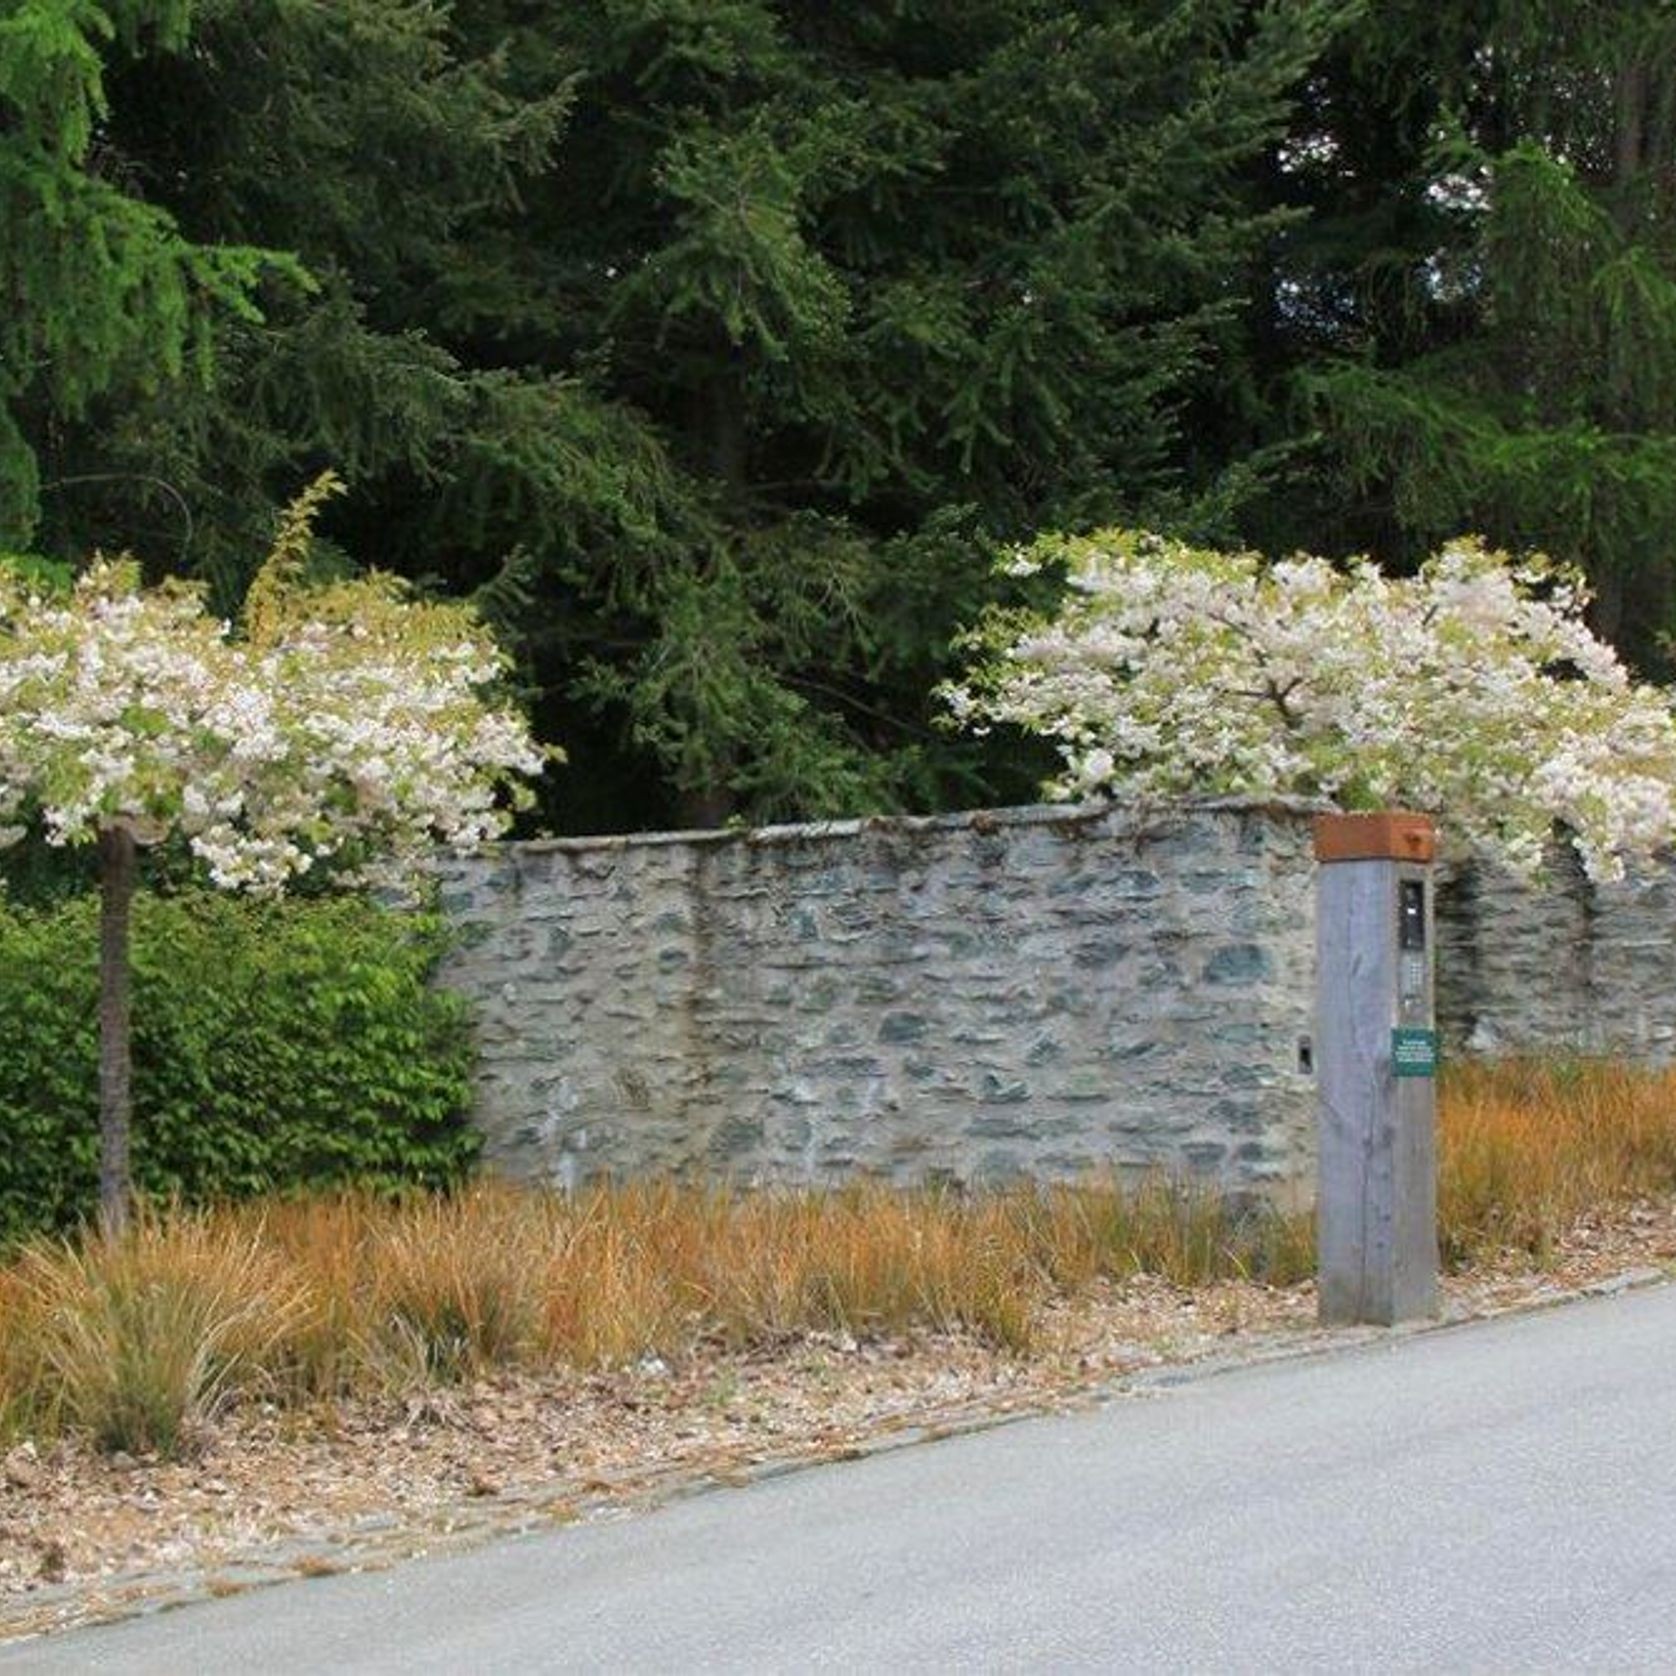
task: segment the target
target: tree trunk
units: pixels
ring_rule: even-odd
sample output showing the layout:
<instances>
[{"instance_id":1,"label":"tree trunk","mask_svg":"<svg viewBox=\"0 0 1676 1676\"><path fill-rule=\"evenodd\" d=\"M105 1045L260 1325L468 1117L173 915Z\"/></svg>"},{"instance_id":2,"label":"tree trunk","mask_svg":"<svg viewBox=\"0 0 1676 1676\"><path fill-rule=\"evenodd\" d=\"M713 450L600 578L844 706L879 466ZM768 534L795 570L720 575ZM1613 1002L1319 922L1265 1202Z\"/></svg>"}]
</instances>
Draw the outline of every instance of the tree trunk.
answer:
<instances>
[{"instance_id":1,"label":"tree trunk","mask_svg":"<svg viewBox=\"0 0 1676 1676\"><path fill-rule=\"evenodd\" d=\"M1638 60L1621 65L1616 76L1615 167L1614 182L1621 187L1628 186L1647 164L1644 137L1650 81L1648 67ZM1629 205L1617 205L1622 224Z\"/></svg>"},{"instance_id":2,"label":"tree trunk","mask_svg":"<svg viewBox=\"0 0 1676 1676\"><path fill-rule=\"evenodd\" d=\"M100 889L100 1117L101 1157L99 1206L101 1226L108 1235L120 1235L128 1224L131 1186L129 1151L131 1112L130 954L129 945L130 910L136 884L137 855L134 837L126 828L109 828L100 832L98 846Z\"/></svg>"},{"instance_id":3,"label":"tree trunk","mask_svg":"<svg viewBox=\"0 0 1676 1676\"><path fill-rule=\"evenodd\" d=\"M688 789L681 792L678 801L678 824L684 829L716 829L724 826L737 811L737 800L726 786L713 786L705 789Z\"/></svg>"}]
</instances>

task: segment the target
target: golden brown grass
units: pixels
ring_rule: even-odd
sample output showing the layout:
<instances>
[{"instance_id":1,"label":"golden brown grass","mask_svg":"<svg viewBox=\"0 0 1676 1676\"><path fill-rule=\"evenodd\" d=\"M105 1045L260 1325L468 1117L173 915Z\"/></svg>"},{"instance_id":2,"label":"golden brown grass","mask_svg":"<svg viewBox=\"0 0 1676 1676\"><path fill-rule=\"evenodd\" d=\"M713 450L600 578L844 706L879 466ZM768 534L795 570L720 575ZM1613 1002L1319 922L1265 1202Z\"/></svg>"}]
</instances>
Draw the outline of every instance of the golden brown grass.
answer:
<instances>
[{"instance_id":1,"label":"golden brown grass","mask_svg":"<svg viewBox=\"0 0 1676 1676\"><path fill-rule=\"evenodd\" d=\"M835 1192L759 1191L665 1182L591 1188L569 1196L485 1182L452 1195L397 1202L354 1194L197 1211L147 1209L125 1241L36 1242L0 1269L0 1434L73 1428L113 1448L174 1454L188 1447L222 1404L255 1398L294 1405L338 1394L395 1393L511 1367L620 1367L707 1341L743 1350L826 1329L860 1336L957 1329L1021 1353L1033 1345L1045 1306L1102 1280L1152 1274L1187 1287L1240 1275L1286 1284L1313 1272L1310 1219L1267 1213L1239 1216L1213 1195L1154 1180L1126 1188L1111 1182L963 1194L863 1183ZM1676 1075L1586 1063L1452 1067L1440 1089L1440 1231L1445 1257L1457 1266L1512 1248L1543 1258L1584 1214L1676 1190Z\"/></svg>"},{"instance_id":2,"label":"golden brown grass","mask_svg":"<svg viewBox=\"0 0 1676 1676\"><path fill-rule=\"evenodd\" d=\"M1630 1201L1676 1193L1676 1070L1643 1070L1605 1061L1510 1061L1492 1065L1464 1064L1450 1068L1442 1083L1439 1113L1439 1227L1445 1259L1456 1267L1509 1248L1544 1259L1581 1217Z\"/></svg>"},{"instance_id":3,"label":"golden brown grass","mask_svg":"<svg viewBox=\"0 0 1676 1676\"><path fill-rule=\"evenodd\" d=\"M25 1249L0 1284L0 1409L15 1419L27 1416L48 1429L67 1424L114 1449L178 1453L225 1401L263 1379L275 1354L301 1316L306 1298L300 1280L251 1228L219 1225L211 1219L143 1212L124 1239L91 1238L78 1247L38 1245Z\"/></svg>"},{"instance_id":4,"label":"golden brown grass","mask_svg":"<svg viewBox=\"0 0 1676 1676\"><path fill-rule=\"evenodd\" d=\"M1105 1278L1151 1272L1187 1286L1238 1273L1290 1281L1309 1269L1307 1228L1269 1213L1237 1216L1213 1197L1155 1181L1129 1191L1112 1184L961 1194L861 1184L835 1192L754 1192L662 1182L553 1194L486 1182L452 1195L396 1203L353 1194L199 1212L148 1210L125 1242L35 1243L0 1274L0 1425L41 1431L69 1425L116 1449L180 1452L222 1403L250 1396L293 1404L332 1394L403 1390L512 1366L612 1367L679 1353L702 1339L744 1349L823 1329L862 1335L962 1329L1010 1350L1029 1349L1047 1300Z\"/></svg>"}]
</instances>

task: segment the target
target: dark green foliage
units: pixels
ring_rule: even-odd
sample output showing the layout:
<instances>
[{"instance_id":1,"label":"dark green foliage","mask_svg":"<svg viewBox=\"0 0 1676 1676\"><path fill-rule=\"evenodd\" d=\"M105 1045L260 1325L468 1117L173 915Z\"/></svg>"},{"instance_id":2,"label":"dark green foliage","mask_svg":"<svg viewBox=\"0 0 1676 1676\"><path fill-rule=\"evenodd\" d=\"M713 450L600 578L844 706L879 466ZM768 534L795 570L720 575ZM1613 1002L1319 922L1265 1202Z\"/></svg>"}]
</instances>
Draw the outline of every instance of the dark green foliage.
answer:
<instances>
[{"instance_id":1,"label":"dark green foliage","mask_svg":"<svg viewBox=\"0 0 1676 1676\"><path fill-rule=\"evenodd\" d=\"M1539 547L1586 568L1600 595L1595 624L1644 665L1669 670L1659 640L1674 626L1675 579L1668 533L1676 519L1676 15L1668 0L1478 0L1447 6L1403 0L1376 7L1312 79L1289 167L1273 185L1311 214L1286 242L1263 342L1290 374L1324 446L1292 483L1286 536L1368 546L1402 563L1456 532L1472 528L1511 548Z\"/></svg>"},{"instance_id":2,"label":"dark green foliage","mask_svg":"<svg viewBox=\"0 0 1676 1676\"><path fill-rule=\"evenodd\" d=\"M1655 670L1676 597L1676 4L1651 0L450 0L0 0L0 295L23 300L0 318L0 544L21 545L18 508L39 508L38 548L54 559L131 546L153 567L202 575L231 609L267 543L273 508L329 464L352 484L325 530L338 556L478 596L513 645L542 732L568 748L544 814L570 829L943 806L1029 796L1043 763L1014 746L939 732L933 690L958 657L953 638L993 600L996 547L1044 529L1144 521L1189 538L1372 553L1400 568L1461 529L1582 563L1601 591L1596 624ZM289 280L257 250L292 253Z\"/></svg>"},{"instance_id":3,"label":"dark green foliage","mask_svg":"<svg viewBox=\"0 0 1676 1676\"><path fill-rule=\"evenodd\" d=\"M427 985L439 948L435 923L350 899L272 904L210 894L163 897L142 893L134 913L134 1152L136 1185L142 1193L194 1201L342 1182L446 1184L463 1176L476 1152L476 1137L464 1124L471 1054L462 1006ZM96 903L84 896L39 913L0 910L0 1242L32 1229L65 1227L93 1209L98 1155Z\"/></svg>"},{"instance_id":4,"label":"dark green foliage","mask_svg":"<svg viewBox=\"0 0 1676 1676\"><path fill-rule=\"evenodd\" d=\"M264 545L272 505L329 462L354 489L326 531L351 558L489 596L521 653L539 719L572 757L553 785L555 818L583 827L930 806L1028 793L1037 767L932 727L954 633L989 597L994 546L1054 523L1223 516L1246 478L1200 446L1183 419L1217 402L1243 284L1283 217L1252 196L1248 175L1285 126L1293 89L1350 9L1340 0L820 0L198 0L185 49L109 56L108 151L204 247L258 243L295 251L320 290L264 297L266 321L220 319L212 384L168 383L151 400L95 404L83 423L31 433L48 479L41 544L54 555L132 544L153 563L207 575L231 605Z\"/></svg>"},{"instance_id":5,"label":"dark green foliage","mask_svg":"<svg viewBox=\"0 0 1676 1676\"><path fill-rule=\"evenodd\" d=\"M109 153L105 55L123 59L147 43L178 50L186 41L190 4L180 0L0 0L0 315L0 545L27 543L34 531L42 488L39 450L53 425L82 417L95 397L113 392L130 401L182 376L190 359L200 378L208 376L214 326L219 318L259 319L253 296L266 268L304 280L295 263L237 243L193 244L166 211L129 190L130 162Z\"/></svg>"}]
</instances>

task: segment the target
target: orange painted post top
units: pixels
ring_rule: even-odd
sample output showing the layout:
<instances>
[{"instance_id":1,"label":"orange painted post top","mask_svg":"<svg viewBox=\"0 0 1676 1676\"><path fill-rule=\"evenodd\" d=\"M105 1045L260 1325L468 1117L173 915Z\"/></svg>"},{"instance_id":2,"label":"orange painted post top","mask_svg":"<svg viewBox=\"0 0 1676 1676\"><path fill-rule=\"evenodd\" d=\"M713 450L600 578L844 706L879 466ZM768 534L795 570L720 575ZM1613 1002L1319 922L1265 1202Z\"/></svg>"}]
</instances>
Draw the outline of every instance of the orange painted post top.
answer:
<instances>
[{"instance_id":1,"label":"orange painted post top","mask_svg":"<svg viewBox=\"0 0 1676 1676\"><path fill-rule=\"evenodd\" d=\"M1436 831L1430 816L1398 811L1356 814L1326 814L1317 816L1314 824L1315 856L1318 862L1388 859L1418 863L1433 862L1436 851Z\"/></svg>"}]
</instances>

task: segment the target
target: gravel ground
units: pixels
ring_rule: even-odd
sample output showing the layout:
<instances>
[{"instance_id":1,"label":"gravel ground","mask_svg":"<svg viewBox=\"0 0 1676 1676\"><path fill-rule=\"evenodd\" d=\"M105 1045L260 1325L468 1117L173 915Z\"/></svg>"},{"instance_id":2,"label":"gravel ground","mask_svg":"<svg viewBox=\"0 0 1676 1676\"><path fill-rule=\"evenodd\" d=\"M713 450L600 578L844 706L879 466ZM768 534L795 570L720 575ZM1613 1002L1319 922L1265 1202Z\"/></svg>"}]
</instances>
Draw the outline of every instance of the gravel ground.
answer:
<instances>
[{"instance_id":1,"label":"gravel ground","mask_svg":"<svg viewBox=\"0 0 1676 1676\"><path fill-rule=\"evenodd\" d=\"M1162 1366L1296 1353L1343 1338L1316 1329L1314 1290L1228 1282L1192 1292L1141 1279L1056 1305L1039 1349L1023 1358L950 1334L866 1341L822 1334L746 1354L703 1348L673 1364L655 1360L610 1373L512 1374L397 1401L342 1403L301 1413L254 1407L224 1416L195 1459L181 1464L98 1454L70 1440L15 1446L0 1464L0 1640L291 1578L373 1566L523 1528L611 1515L694 1489L1098 1399ZM1467 1319L1659 1277L1676 1265L1676 1205L1641 1205L1580 1224L1543 1268L1509 1256L1447 1279L1445 1319Z\"/></svg>"}]
</instances>

